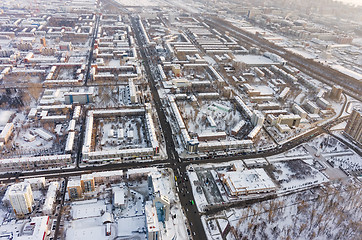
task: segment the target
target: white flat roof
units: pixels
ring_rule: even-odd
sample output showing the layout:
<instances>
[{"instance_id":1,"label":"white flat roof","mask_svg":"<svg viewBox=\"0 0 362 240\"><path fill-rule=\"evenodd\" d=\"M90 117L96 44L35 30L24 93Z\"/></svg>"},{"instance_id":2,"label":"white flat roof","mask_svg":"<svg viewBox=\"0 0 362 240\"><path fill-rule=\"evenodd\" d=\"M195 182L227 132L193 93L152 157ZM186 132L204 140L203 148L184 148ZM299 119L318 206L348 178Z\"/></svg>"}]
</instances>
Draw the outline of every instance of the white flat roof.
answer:
<instances>
[{"instance_id":1,"label":"white flat roof","mask_svg":"<svg viewBox=\"0 0 362 240\"><path fill-rule=\"evenodd\" d=\"M238 62L242 62L248 65L271 65L276 63L274 62L268 58L265 57L261 55L234 55L235 57L235 61Z\"/></svg>"},{"instance_id":2,"label":"white flat roof","mask_svg":"<svg viewBox=\"0 0 362 240\"><path fill-rule=\"evenodd\" d=\"M101 201L91 202L85 201L81 201L83 202L77 202L77 204L73 204L72 207L72 215L73 219L89 218L94 217L100 217L102 214L102 212L106 212L106 205Z\"/></svg>"},{"instance_id":3,"label":"white flat roof","mask_svg":"<svg viewBox=\"0 0 362 240\"><path fill-rule=\"evenodd\" d=\"M246 170L240 171L232 171L224 173L224 177L233 191L238 191L244 189L248 191L256 190L259 189L276 188L276 186L263 169L259 168L257 169Z\"/></svg>"}]
</instances>

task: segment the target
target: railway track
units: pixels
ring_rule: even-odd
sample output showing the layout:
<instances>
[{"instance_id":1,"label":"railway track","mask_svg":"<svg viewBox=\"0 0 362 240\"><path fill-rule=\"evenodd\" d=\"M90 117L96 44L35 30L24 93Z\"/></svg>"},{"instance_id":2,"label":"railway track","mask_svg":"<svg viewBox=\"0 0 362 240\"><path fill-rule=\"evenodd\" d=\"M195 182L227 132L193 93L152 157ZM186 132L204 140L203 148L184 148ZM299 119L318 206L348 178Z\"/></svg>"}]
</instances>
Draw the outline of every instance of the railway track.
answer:
<instances>
[{"instance_id":1,"label":"railway track","mask_svg":"<svg viewBox=\"0 0 362 240\"><path fill-rule=\"evenodd\" d=\"M249 47L254 47L256 46L263 51L267 51L279 55L289 62L288 64L299 69L303 72L324 83L331 86L335 84L342 86L347 94L361 101L362 101L362 82L352 78L340 72L322 64L302 57L294 54L266 40L262 39L243 30L222 19L214 17L202 20L211 28L215 28L224 32L228 31L235 38L244 46Z\"/></svg>"}]
</instances>

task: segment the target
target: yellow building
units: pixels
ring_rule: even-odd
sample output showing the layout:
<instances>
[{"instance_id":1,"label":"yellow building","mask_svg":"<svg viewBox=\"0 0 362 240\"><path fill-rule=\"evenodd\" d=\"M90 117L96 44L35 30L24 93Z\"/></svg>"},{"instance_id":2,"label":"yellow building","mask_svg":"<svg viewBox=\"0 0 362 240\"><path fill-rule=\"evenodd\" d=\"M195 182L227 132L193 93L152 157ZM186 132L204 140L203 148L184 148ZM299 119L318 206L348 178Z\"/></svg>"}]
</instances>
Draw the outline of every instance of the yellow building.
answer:
<instances>
[{"instance_id":1,"label":"yellow building","mask_svg":"<svg viewBox=\"0 0 362 240\"><path fill-rule=\"evenodd\" d=\"M95 183L93 174L86 174L81 176L81 187L83 192L90 192L95 190Z\"/></svg>"},{"instance_id":2,"label":"yellow building","mask_svg":"<svg viewBox=\"0 0 362 240\"><path fill-rule=\"evenodd\" d=\"M180 65L176 64L172 65L172 72L173 72L175 76L179 77L181 74L181 69Z\"/></svg>"},{"instance_id":3,"label":"yellow building","mask_svg":"<svg viewBox=\"0 0 362 240\"><path fill-rule=\"evenodd\" d=\"M298 127L300 123L301 119L302 118L298 115L291 114L287 115L279 115L277 120L277 124L282 125L288 125L290 127Z\"/></svg>"},{"instance_id":4,"label":"yellow building","mask_svg":"<svg viewBox=\"0 0 362 240\"><path fill-rule=\"evenodd\" d=\"M29 183L24 183L23 181L22 183L18 183L10 186L9 189L9 200L13 208L14 212L17 216L23 216L23 215L31 213L33 210L33 206L34 200L31 188Z\"/></svg>"},{"instance_id":5,"label":"yellow building","mask_svg":"<svg viewBox=\"0 0 362 240\"><path fill-rule=\"evenodd\" d=\"M82 192L81 181L77 180L71 180L68 182L67 191L68 189L69 198L73 199L77 199L82 197Z\"/></svg>"}]
</instances>

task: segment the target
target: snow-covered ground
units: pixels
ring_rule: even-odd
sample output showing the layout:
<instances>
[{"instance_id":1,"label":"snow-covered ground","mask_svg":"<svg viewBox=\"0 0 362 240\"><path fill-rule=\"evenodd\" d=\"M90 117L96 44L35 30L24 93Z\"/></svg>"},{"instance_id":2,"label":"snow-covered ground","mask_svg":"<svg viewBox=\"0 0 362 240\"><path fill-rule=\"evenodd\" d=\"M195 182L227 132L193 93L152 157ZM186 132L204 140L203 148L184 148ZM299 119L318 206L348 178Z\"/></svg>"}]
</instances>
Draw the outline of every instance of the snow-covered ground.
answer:
<instances>
[{"instance_id":1,"label":"snow-covered ground","mask_svg":"<svg viewBox=\"0 0 362 240\"><path fill-rule=\"evenodd\" d=\"M189 132L198 134L206 132L224 131L227 133L231 132L232 128L243 119L242 115L236 109L232 103L228 101L217 100L215 101L204 101L200 100L201 104L198 105L197 103L191 104L188 102L178 102L178 107L186 125ZM216 127L211 127L209 122L207 119L208 115L212 118L216 125Z\"/></svg>"},{"instance_id":2,"label":"snow-covered ground","mask_svg":"<svg viewBox=\"0 0 362 240\"><path fill-rule=\"evenodd\" d=\"M355 152L343 143L337 139L331 136L324 134L312 140L309 144L319 150L323 156L335 166L333 167L340 167L347 171L358 171L362 170L362 157ZM336 135L348 141L350 141L344 135L337 131ZM343 153L343 152L347 154L336 154L339 153ZM325 154L330 153L332 154Z\"/></svg>"},{"instance_id":3,"label":"snow-covered ground","mask_svg":"<svg viewBox=\"0 0 362 240\"><path fill-rule=\"evenodd\" d=\"M40 152L45 150L49 150L52 148L53 142L52 140L45 140L39 136L35 136L33 135L35 138L35 140L30 142L25 139L24 136L31 134L29 129L21 129L19 133L17 135L15 140L14 141L15 145L17 145L19 149L18 150L19 152L23 152L29 154ZM54 136L55 135L51 134L53 138L54 140ZM30 129L34 131L35 128ZM40 129L45 130L42 128L37 128ZM46 132L50 134L48 131Z\"/></svg>"},{"instance_id":4,"label":"snow-covered ground","mask_svg":"<svg viewBox=\"0 0 362 240\"><path fill-rule=\"evenodd\" d=\"M231 232L233 239L318 239L359 239L362 233L360 220L362 216L362 211L360 207L361 183L356 182L347 186L338 185L330 186L325 189L316 189L286 196L255 204L246 208L230 209L216 216L216 219L227 219L229 223L236 230ZM207 217L212 220L212 215ZM221 227L221 232L225 229Z\"/></svg>"},{"instance_id":5,"label":"snow-covered ground","mask_svg":"<svg viewBox=\"0 0 362 240\"><path fill-rule=\"evenodd\" d=\"M139 117L130 118L128 117L123 117L118 119L114 122L102 121L101 125L100 134L101 138L99 140L96 150L109 150L117 148L118 149L123 149L128 147L135 148L144 148L148 146L147 139L144 133L145 131L143 119Z\"/></svg>"},{"instance_id":6,"label":"snow-covered ground","mask_svg":"<svg viewBox=\"0 0 362 240\"><path fill-rule=\"evenodd\" d=\"M328 181L328 178L323 174L309 165L300 160L296 160L292 161L273 163L274 168L273 175L280 185L280 189L278 193L286 192L317 185Z\"/></svg>"}]
</instances>

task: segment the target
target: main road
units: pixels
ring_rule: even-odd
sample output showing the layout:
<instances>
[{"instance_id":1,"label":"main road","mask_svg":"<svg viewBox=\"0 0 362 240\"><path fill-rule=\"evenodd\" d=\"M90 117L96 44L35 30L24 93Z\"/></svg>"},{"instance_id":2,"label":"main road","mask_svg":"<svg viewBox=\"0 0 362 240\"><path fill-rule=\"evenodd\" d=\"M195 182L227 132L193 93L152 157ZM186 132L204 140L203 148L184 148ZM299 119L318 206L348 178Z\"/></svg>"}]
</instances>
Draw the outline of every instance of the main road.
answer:
<instances>
[{"instance_id":1,"label":"main road","mask_svg":"<svg viewBox=\"0 0 362 240\"><path fill-rule=\"evenodd\" d=\"M190 234L196 239L206 239L206 235L201 221L201 217L196 207L194 198L192 192L191 184L186 173L186 166L194 161L180 158L176 149L170 124L169 123L163 110L161 100L157 90L154 77L156 74L151 71L151 66L155 66L155 60L150 56L145 53L152 53L154 49L150 48L145 42L137 19L131 16L131 20L135 35L139 46L139 50L144 63L145 71L150 84L155 108L157 112L166 144L166 149L168 157L166 160L161 160L149 162L134 162L116 163L110 164L79 167L79 162L81 158L81 142L83 138L83 134L80 135L80 141L78 145L78 151L76 164L76 168L54 169L42 171L9 173L0 175L0 182L10 182L19 178L23 178L39 176L44 176L49 178L74 176L90 172L97 171L116 170L114 169L125 170L132 168L137 168L153 166L168 167L172 169L177 179L177 189L180 201L182 205L190 226ZM254 152L239 156L210 158L206 159L198 160L197 163L216 163L227 162L232 160L253 158L270 156L281 153L309 140L314 137L325 132L326 126L316 128L293 140L282 145L277 148L262 151ZM86 79L89 80L89 72L92 59L92 47L91 49L88 64ZM96 36L97 30L93 34L93 43ZM99 16L96 21L97 29L99 22ZM328 128L334 124L328 122ZM84 126L83 128L81 132L84 132Z\"/></svg>"},{"instance_id":2,"label":"main road","mask_svg":"<svg viewBox=\"0 0 362 240\"><path fill-rule=\"evenodd\" d=\"M150 67L153 63L154 59L153 59L146 55L146 51L151 53L153 49L145 49L148 47L141 32L138 20L133 17L131 17L132 26L138 43L141 56L143 58L145 70L149 81L153 97L154 105L156 109L163 134L165 139L168 158L168 162L176 175L176 173L186 173L185 165L182 165L174 144L171 127L163 110L162 105L155 83L154 74L152 74ZM195 204L195 200L193 197L190 183L186 174L185 174L183 178L178 177L178 184L183 186L177 189L180 189L188 194L178 192L180 201L182 205L189 223L191 230L189 233L192 234L195 239L206 239L206 235L201 220L200 216Z\"/></svg>"}]
</instances>

